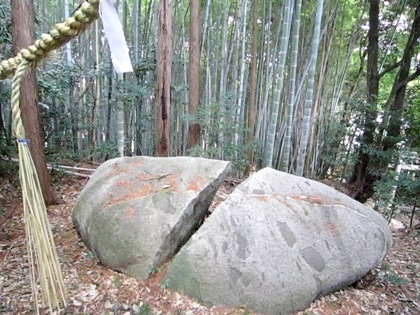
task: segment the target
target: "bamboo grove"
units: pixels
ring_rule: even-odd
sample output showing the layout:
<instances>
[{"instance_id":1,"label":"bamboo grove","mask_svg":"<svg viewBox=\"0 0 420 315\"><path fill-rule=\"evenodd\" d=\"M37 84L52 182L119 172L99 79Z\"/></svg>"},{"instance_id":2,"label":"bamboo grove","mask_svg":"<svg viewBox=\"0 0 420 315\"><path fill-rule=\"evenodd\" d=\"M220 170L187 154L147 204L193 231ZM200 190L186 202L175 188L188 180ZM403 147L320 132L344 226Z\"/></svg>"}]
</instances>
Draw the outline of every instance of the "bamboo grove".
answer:
<instances>
[{"instance_id":1,"label":"bamboo grove","mask_svg":"<svg viewBox=\"0 0 420 315\"><path fill-rule=\"evenodd\" d=\"M323 178L333 174L342 180L358 182L355 173L363 155L374 156L386 155L386 163L390 163L400 150L414 151L419 149L420 99L415 92L419 85L419 3L414 0L384 1L341 0L335 1L313 0L287 0L279 1L259 0L200 0L197 12L196 0L168 1L172 18L171 35L172 53L169 156L193 155L232 161L238 172L243 172L247 165L269 166L285 171L314 178ZM134 69L132 74L116 75L112 67L109 50L99 20L88 30L37 68L37 90L48 160L87 159L99 162L120 155L156 155L156 108L158 67L159 5L162 0L119 0L116 4L127 40ZM79 1L63 0L36 0L35 4L36 14L36 33L41 34L70 14L78 5ZM10 106L8 99L10 81L0 81L0 151L4 155L12 143ZM0 60L11 56L10 25L10 1L0 0ZM196 17L200 23L199 44L199 78L192 78L190 71L191 25ZM372 30L371 21L378 19L377 42L378 54L372 62ZM193 125L199 126L199 143L192 147L188 143L189 128ZM395 105L395 82L404 82L403 105ZM191 84L199 95L197 111L190 112ZM379 82L375 98L370 98L369 77L373 74ZM391 154L383 153L389 134L398 139L389 145ZM375 16L370 15L370 8L379 5L379 13ZM384 162L368 165L373 169L382 167ZM364 136L370 132L373 136L366 142ZM371 68L373 62L377 65L377 71ZM397 121L397 132L388 130L394 128Z\"/></svg>"}]
</instances>

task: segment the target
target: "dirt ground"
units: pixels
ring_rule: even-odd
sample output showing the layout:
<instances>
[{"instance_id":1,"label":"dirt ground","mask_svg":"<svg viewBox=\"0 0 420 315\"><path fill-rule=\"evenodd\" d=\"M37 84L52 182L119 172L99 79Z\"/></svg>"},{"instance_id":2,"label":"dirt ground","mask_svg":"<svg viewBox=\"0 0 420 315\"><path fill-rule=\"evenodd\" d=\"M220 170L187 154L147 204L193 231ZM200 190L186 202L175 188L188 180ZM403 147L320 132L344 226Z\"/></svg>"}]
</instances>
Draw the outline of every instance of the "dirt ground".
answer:
<instances>
[{"instance_id":1,"label":"dirt ground","mask_svg":"<svg viewBox=\"0 0 420 315\"><path fill-rule=\"evenodd\" d=\"M55 177L53 184L65 203L48 209L49 216L64 277L68 304L59 314L124 314L180 314L190 315L197 314L254 314L245 308L231 309L220 307L204 307L194 300L165 288L160 282L165 272L165 268L148 281L141 281L104 268L84 245L73 226L71 219L72 206L87 179L71 176ZM405 226L393 230L394 246L384 261L373 271L353 286L323 297L313 302L307 310L296 314L302 315L353 314L420 314L420 254L418 221L420 214L416 214L415 228L407 228L411 212L410 208L404 208L396 216ZM0 314L35 314L31 297L23 214L19 181L15 171L0 175ZM224 199L239 181L235 179L227 179L217 195L216 204ZM41 314L47 314L47 310L41 310Z\"/></svg>"}]
</instances>

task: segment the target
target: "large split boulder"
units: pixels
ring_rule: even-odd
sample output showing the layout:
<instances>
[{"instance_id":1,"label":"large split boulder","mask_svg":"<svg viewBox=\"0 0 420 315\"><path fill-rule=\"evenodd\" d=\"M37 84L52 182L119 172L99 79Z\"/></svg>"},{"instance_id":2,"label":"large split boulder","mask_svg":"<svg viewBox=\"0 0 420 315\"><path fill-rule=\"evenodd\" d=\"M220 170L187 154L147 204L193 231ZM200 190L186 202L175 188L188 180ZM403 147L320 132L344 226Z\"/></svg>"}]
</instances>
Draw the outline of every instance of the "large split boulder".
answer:
<instances>
[{"instance_id":1,"label":"large split boulder","mask_svg":"<svg viewBox=\"0 0 420 315\"><path fill-rule=\"evenodd\" d=\"M175 290L196 298L203 303L236 307L245 306L262 314L287 314L306 309L315 298L354 283L380 262L391 247L392 237L387 223L380 214L321 183L266 168L258 172L238 186L225 202L219 205L207 221L178 253L167 271L165 283Z\"/></svg>"},{"instance_id":2,"label":"large split boulder","mask_svg":"<svg viewBox=\"0 0 420 315\"><path fill-rule=\"evenodd\" d=\"M229 162L189 157L162 158L144 157L125 157L107 161L98 168L80 194L73 211L73 221L83 240L105 266L138 278L145 279L163 263L174 255L196 230L203 220L217 190L229 171Z\"/></svg>"}]
</instances>

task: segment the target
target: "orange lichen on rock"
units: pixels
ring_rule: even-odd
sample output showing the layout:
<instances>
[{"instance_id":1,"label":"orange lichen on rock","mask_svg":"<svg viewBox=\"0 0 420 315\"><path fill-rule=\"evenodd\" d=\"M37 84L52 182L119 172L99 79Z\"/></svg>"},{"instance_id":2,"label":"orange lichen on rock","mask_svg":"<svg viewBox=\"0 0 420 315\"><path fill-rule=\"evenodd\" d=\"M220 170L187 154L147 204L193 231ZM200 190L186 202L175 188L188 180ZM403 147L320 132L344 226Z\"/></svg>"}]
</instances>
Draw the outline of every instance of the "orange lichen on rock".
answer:
<instances>
[{"instance_id":1,"label":"orange lichen on rock","mask_svg":"<svg viewBox=\"0 0 420 315\"><path fill-rule=\"evenodd\" d=\"M131 189L132 187L132 183L128 181L124 180L121 180L116 183L117 188L118 187L121 187L125 189Z\"/></svg>"},{"instance_id":2,"label":"orange lichen on rock","mask_svg":"<svg viewBox=\"0 0 420 315\"><path fill-rule=\"evenodd\" d=\"M136 179L142 181L146 181L155 179L159 179L158 178L156 175L145 173L141 174L140 174L136 176Z\"/></svg>"},{"instance_id":3,"label":"orange lichen on rock","mask_svg":"<svg viewBox=\"0 0 420 315\"><path fill-rule=\"evenodd\" d=\"M334 237L336 237L340 236L340 233L335 223L329 222L327 225L328 230L329 230Z\"/></svg>"},{"instance_id":4,"label":"orange lichen on rock","mask_svg":"<svg viewBox=\"0 0 420 315\"><path fill-rule=\"evenodd\" d=\"M308 196L306 199L306 201L317 204L323 204L324 202L324 201L321 197L317 196Z\"/></svg>"},{"instance_id":5,"label":"orange lichen on rock","mask_svg":"<svg viewBox=\"0 0 420 315\"><path fill-rule=\"evenodd\" d=\"M187 190L200 191L198 190L202 189L202 184L206 182L206 178L204 176L200 175L197 178L187 185Z\"/></svg>"},{"instance_id":6,"label":"orange lichen on rock","mask_svg":"<svg viewBox=\"0 0 420 315\"><path fill-rule=\"evenodd\" d=\"M258 199L262 201L267 201L268 199L268 195L261 195L257 197L259 198Z\"/></svg>"},{"instance_id":7,"label":"orange lichen on rock","mask_svg":"<svg viewBox=\"0 0 420 315\"><path fill-rule=\"evenodd\" d=\"M179 173L169 174L165 179L165 184L171 187L171 188L173 192L177 192L181 191L178 184L179 180Z\"/></svg>"},{"instance_id":8,"label":"orange lichen on rock","mask_svg":"<svg viewBox=\"0 0 420 315\"><path fill-rule=\"evenodd\" d=\"M135 211L136 210L132 207L128 207L125 214L124 218L126 219L130 219L134 217Z\"/></svg>"},{"instance_id":9,"label":"orange lichen on rock","mask_svg":"<svg viewBox=\"0 0 420 315\"><path fill-rule=\"evenodd\" d=\"M289 197L292 199L297 200L303 200L305 197L306 196L294 195Z\"/></svg>"},{"instance_id":10,"label":"orange lichen on rock","mask_svg":"<svg viewBox=\"0 0 420 315\"><path fill-rule=\"evenodd\" d=\"M114 205L122 202L126 202L135 199L152 194L153 192L152 185L148 184L145 185L145 186L141 188L136 191L126 194L119 198L112 200L109 201L107 205L108 206Z\"/></svg>"},{"instance_id":11,"label":"orange lichen on rock","mask_svg":"<svg viewBox=\"0 0 420 315\"><path fill-rule=\"evenodd\" d=\"M296 195L289 197L295 200L302 201L304 201L309 202L315 204L323 204L324 202L324 201L321 197L317 196L307 196Z\"/></svg>"}]
</instances>

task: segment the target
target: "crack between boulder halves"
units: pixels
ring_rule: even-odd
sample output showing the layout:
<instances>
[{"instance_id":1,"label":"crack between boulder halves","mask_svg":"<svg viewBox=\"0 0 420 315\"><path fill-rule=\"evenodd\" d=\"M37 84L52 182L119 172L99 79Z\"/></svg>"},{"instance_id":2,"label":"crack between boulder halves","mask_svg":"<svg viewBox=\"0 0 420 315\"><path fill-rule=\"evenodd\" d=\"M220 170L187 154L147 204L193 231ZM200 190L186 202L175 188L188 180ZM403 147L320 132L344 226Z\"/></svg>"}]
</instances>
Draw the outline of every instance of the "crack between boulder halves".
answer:
<instances>
[{"instance_id":1,"label":"crack between boulder halves","mask_svg":"<svg viewBox=\"0 0 420 315\"><path fill-rule=\"evenodd\" d=\"M223 184L225 175L221 174L219 179L215 179L213 183L208 184L205 188L200 191L196 197L192 199L185 209L184 213L180 217L164 240L163 244L155 256L152 264L153 268L158 268L168 260L174 257L179 251L199 229L204 224L206 219L209 215L209 209L215 201L217 193L221 188ZM173 243L173 239L180 239L179 244ZM191 221L189 225L185 226L185 222ZM214 190L213 195L208 193Z\"/></svg>"}]
</instances>

